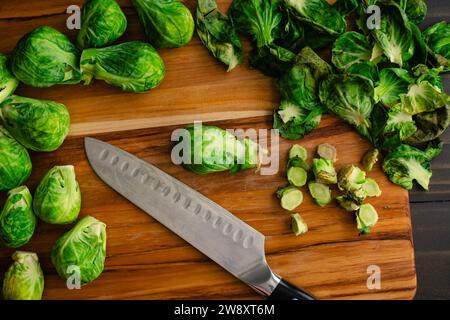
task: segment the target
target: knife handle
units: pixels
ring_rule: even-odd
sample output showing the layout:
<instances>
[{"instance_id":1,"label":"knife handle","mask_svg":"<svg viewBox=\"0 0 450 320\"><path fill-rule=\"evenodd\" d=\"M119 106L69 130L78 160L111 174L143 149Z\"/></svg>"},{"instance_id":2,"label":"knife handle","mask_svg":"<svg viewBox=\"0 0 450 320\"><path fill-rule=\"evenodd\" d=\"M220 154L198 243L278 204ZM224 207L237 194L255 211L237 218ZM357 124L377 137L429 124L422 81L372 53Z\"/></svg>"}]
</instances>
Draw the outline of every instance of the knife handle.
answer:
<instances>
[{"instance_id":1,"label":"knife handle","mask_svg":"<svg viewBox=\"0 0 450 320\"><path fill-rule=\"evenodd\" d=\"M270 300L315 300L314 296L304 290L297 287L285 280L281 279L279 283L269 297Z\"/></svg>"}]
</instances>

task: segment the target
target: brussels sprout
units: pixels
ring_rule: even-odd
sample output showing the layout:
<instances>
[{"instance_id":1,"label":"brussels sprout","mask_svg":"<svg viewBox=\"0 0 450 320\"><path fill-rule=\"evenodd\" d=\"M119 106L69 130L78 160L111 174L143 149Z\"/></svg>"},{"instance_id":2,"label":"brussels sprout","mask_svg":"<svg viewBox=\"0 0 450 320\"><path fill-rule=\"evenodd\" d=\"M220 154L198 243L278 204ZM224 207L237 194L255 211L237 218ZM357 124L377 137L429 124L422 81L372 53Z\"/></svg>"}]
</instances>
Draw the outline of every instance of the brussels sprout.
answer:
<instances>
[{"instance_id":1,"label":"brussels sprout","mask_svg":"<svg viewBox=\"0 0 450 320\"><path fill-rule=\"evenodd\" d=\"M323 143L323 144L318 145L317 150L317 155L320 157L330 161L335 162L337 157L337 152L336 148L332 145L327 143Z\"/></svg>"},{"instance_id":2,"label":"brussels sprout","mask_svg":"<svg viewBox=\"0 0 450 320\"><path fill-rule=\"evenodd\" d=\"M291 159L295 157L299 157L301 160L306 161L308 156L307 154L307 150L303 147L297 144L294 144L291 148L289 152L289 159Z\"/></svg>"},{"instance_id":3,"label":"brussels sprout","mask_svg":"<svg viewBox=\"0 0 450 320\"><path fill-rule=\"evenodd\" d=\"M82 17L81 28L77 35L77 43L80 48L103 47L111 44L121 37L127 28L127 21L125 16L120 7L115 0L87 0L84 5L82 11Z\"/></svg>"},{"instance_id":4,"label":"brussels sprout","mask_svg":"<svg viewBox=\"0 0 450 320\"><path fill-rule=\"evenodd\" d=\"M412 189L414 179L426 190L428 190L429 182L432 175L429 162L441 153L442 149L442 143L437 143L431 142L424 151L408 145L403 144L391 151L384 159L383 166L382 165L383 170L392 182L408 190Z\"/></svg>"},{"instance_id":5,"label":"brussels sprout","mask_svg":"<svg viewBox=\"0 0 450 320\"><path fill-rule=\"evenodd\" d=\"M345 165L339 170L338 177L338 186L340 190L349 191L357 191L361 189L363 184L366 179L366 173L356 166L352 165Z\"/></svg>"},{"instance_id":6,"label":"brussels sprout","mask_svg":"<svg viewBox=\"0 0 450 320\"><path fill-rule=\"evenodd\" d=\"M403 110L403 104L399 104L394 107L388 109L387 114L387 118L385 126L383 132L383 147L388 149L396 147L413 135L416 132L417 128L414 121L412 116Z\"/></svg>"},{"instance_id":7,"label":"brussels sprout","mask_svg":"<svg viewBox=\"0 0 450 320\"><path fill-rule=\"evenodd\" d=\"M308 175L306 170L302 168L298 167L290 167L287 171L287 178L290 184L297 187L301 187L305 185L307 181L307 177Z\"/></svg>"},{"instance_id":8,"label":"brussels sprout","mask_svg":"<svg viewBox=\"0 0 450 320\"><path fill-rule=\"evenodd\" d=\"M235 67L242 62L243 56L243 50L242 45L231 21L228 17L219 11L215 0L199 0L197 3L197 10L196 17L197 33L201 41L208 49L212 53L214 57L229 67L227 71L231 71Z\"/></svg>"},{"instance_id":9,"label":"brussels sprout","mask_svg":"<svg viewBox=\"0 0 450 320\"><path fill-rule=\"evenodd\" d=\"M190 137L184 137L190 140L190 150L186 151L190 154L183 154L183 156L190 159L189 163L182 163L185 168L197 174L205 174L217 172L228 171L232 174L242 170L259 167L260 163L259 164L258 144L247 138L239 140L231 133L221 128L214 126L202 126L190 125L186 129Z\"/></svg>"},{"instance_id":10,"label":"brussels sprout","mask_svg":"<svg viewBox=\"0 0 450 320\"><path fill-rule=\"evenodd\" d=\"M291 10L294 16L301 21L308 25L312 28L319 31L336 37L346 31L346 23L345 16L343 15L326 1L320 0L282 0L283 5L289 10Z\"/></svg>"},{"instance_id":11,"label":"brussels sprout","mask_svg":"<svg viewBox=\"0 0 450 320\"><path fill-rule=\"evenodd\" d=\"M69 132L70 122L70 116L66 107L62 104L50 101L39 100L21 97L14 95L5 100L0 106L0 116L6 129L23 145L27 148L36 151L55 151L64 141Z\"/></svg>"},{"instance_id":12,"label":"brussels sprout","mask_svg":"<svg viewBox=\"0 0 450 320\"><path fill-rule=\"evenodd\" d=\"M381 15L380 28L376 28L371 32L378 44L391 62L399 65L400 67L414 55L414 44L412 30L408 19L405 13L398 5L391 1L384 2L382 1L377 1L376 5L379 5L383 14Z\"/></svg>"},{"instance_id":13,"label":"brussels sprout","mask_svg":"<svg viewBox=\"0 0 450 320\"><path fill-rule=\"evenodd\" d=\"M25 245L31 238L34 232L36 225L36 218L32 210L32 197L27 187L25 185L11 190L8 192L8 196L5 204L0 214L0 243L8 247L16 248Z\"/></svg>"},{"instance_id":14,"label":"brussels sprout","mask_svg":"<svg viewBox=\"0 0 450 320\"><path fill-rule=\"evenodd\" d=\"M104 48L94 49L87 49L82 52L80 64L85 84L89 84L93 78L104 81L111 85L119 87L126 91L135 92L143 92L154 88L160 84L164 77L165 73L165 67L163 61L157 52L151 45L138 41L132 41Z\"/></svg>"},{"instance_id":15,"label":"brussels sprout","mask_svg":"<svg viewBox=\"0 0 450 320\"><path fill-rule=\"evenodd\" d=\"M354 31L344 33L338 37L333 46L332 51L332 61L335 66L340 69L347 69L354 64L363 62L370 61L372 54L372 46L364 35Z\"/></svg>"},{"instance_id":16,"label":"brussels sprout","mask_svg":"<svg viewBox=\"0 0 450 320\"><path fill-rule=\"evenodd\" d=\"M370 233L370 229L374 226L375 226L378 221L378 216L377 212L374 207L370 204L363 204L361 206L356 214L357 228L361 234L366 234Z\"/></svg>"},{"instance_id":17,"label":"brussels sprout","mask_svg":"<svg viewBox=\"0 0 450 320\"><path fill-rule=\"evenodd\" d=\"M5 274L3 282L3 298L6 300L41 300L44 288L44 276L38 261L38 257L35 253L20 251L16 251L12 256L14 263L9 268Z\"/></svg>"},{"instance_id":18,"label":"brussels sprout","mask_svg":"<svg viewBox=\"0 0 450 320\"><path fill-rule=\"evenodd\" d=\"M306 223L298 213L296 213L291 215L291 229L293 233L297 236L304 234L308 231L308 227Z\"/></svg>"},{"instance_id":19,"label":"brussels sprout","mask_svg":"<svg viewBox=\"0 0 450 320\"><path fill-rule=\"evenodd\" d=\"M137 11L139 19L143 27L149 41L157 48L170 48L181 47L188 44L192 38L195 26L193 18L188 8L183 5L179 0L132 0L133 4Z\"/></svg>"},{"instance_id":20,"label":"brussels sprout","mask_svg":"<svg viewBox=\"0 0 450 320\"><path fill-rule=\"evenodd\" d=\"M449 100L447 95L443 92L435 87L427 81L424 80L416 84L410 86L407 94L400 95L403 110L411 115L415 115L424 112L430 112L443 107L447 104Z\"/></svg>"},{"instance_id":21,"label":"brussels sprout","mask_svg":"<svg viewBox=\"0 0 450 320\"><path fill-rule=\"evenodd\" d=\"M431 112L424 112L414 116L413 117L417 129L413 135L409 137L406 141L408 143L415 143L428 142L442 135L448 127L450 123L450 105L448 102L445 107L436 110Z\"/></svg>"},{"instance_id":22,"label":"brussels sprout","mask_svg":"<svg viewBox=\"0 0 450 320\"><path fill-rule=\"evenodd\" d=\"M106 256L106 225L102 222L90 216L87 216L82 219L69 231L59 238L53 247L51 253L51 260L59 275L64 279L66 279L71 276L71 271L74 266L79 268L81 284L86 284L91 282L100 276L104 268L104 264Z\"/></svg>"},{"instance_id":23,"label":"brussels sprout","mask_svg":"<svg viewBox=\"0 0 450 320\"><path fill-rule=\"evenodd\" d=\"M376 149L371 149L366 152L363 157L361 162L366 170L370 172L373 169L374 165L378 162L379 158L379 154L380 154L379 150L375 148Z\"/></svg>"},{"instance_id":24,"label":"brussels sprout","mask_svg":"<svg viewBox=\"0 0 450 320\"><path fill-rule=\"evenodd\" d=\"M425 0L395 0L399 5L405 12L409 20L410 21L415 24L419 24L423 21L427 14L427 6L425 2Z\"/></svg>"},{"instance_id":25,"label":"brussels sprout","mask_svg":"<svg viewBox=\"0 0 450 320\"><path fill-rule=\"evenodd\" d=\"M280 199L281 207L289 211L292 211L300 205L303 201L303 195L301 191L297 188L293 186L286 186L288 187L283 187L278 189L276 193L277 197Z\"/></svg>"},{"instance_id":26,"label":"brussels sprout","mask_svg":"<svg viewBox=\"0 0 450 320\"><path fill-rule=\"evenodd\" d=\"M7 65L7 57L1 53L0 54L0 105L9 95L13 94L19 83L17 79L10 73L8 68Z\"/></svg>"},{"instance_id":27,"label":"brussels sprout","mask_svg":"<svg viewBox=\"0 0 450 320\"><path fill-rule=\"evenodd\" d=\"M361 135L367 138L371 139L371 124L370 117L374 104L373 98L374 94L373 86L370 81L355 75L330 75L321 83L319 91L320 101L333 113L355 127Z\"/></svg>"},{"instance_id":28,"label":"brussels sprout","mask_svg":"<svg viewBox=\"0 0 450 320\"><path fill-rule=\"evenodd\" d=\"M344 209L349 212L353 212L357 211L360 207L354 200L349 197L345 195L344 196L340 196L336 197L336 200L340 206Z\"/></svg>"},{"instance_id":29,"label":"brussels sprout","mask_svg":"<svg viewBox=\"0 0 450 320\"><path fill-rule=\"evenodd\" d=\"M6 191L14 188L24 183L31 174L32 166L31 160L26 149L14 139L4 127L0 126L0 191Z\"/></svg>"},{"instance_id":30,"label":"brussels sprout","mask_svg":"<svg viewBox=\"0 0 450 320\"><path fill-rule=\"evenodd\" d=\"M34 195L33 208L36 215L42 220L48 223L55 224L68 224L73 222L77 219L81 206L81 195L78 183L75 176L75 171L73 166L68 165L66 166L55 166L46 174L38 186Z\"/></svg>"},{"instance_id":31,"label":"brussels sprout","mask_svg":"<svg viewBox=\"0 0 450 320\"><path fill-rule=\"evenodd\" d=\"M427 45L434 56L434 58L439 66L443 66L447 72L450 70L450 22L442 21L438 23L433 25L426 29L423 33L424 40Z\"/></svg>"},{"instance_id":32,"label":"brussels sprout","mask_svg":"<svg viewBox=\"0 0 450 320\"><path fill-rule=\"evenodd\" d=\"M332 200L331 191L328 185L322 183L316 182L311 182L308 184L308 188L311 195L315 201L319 206L323 207L329 204Z\"/></svg>"},{"instance_id":33,"label":"brussels sprout","mask_svg":"<svg viewBox=\"0 0 450 320\"><path fill-rule=\"evenodd\" d=\"M12 72L18 80L28 85L36 87L49 87L58 84L75 84L81 82L81 75L79 69L79 54L76 48L65 35L50 27L46 26L42 26L35 29L20 39L12 54L10 63Z\"/></svg>"},{"instance_id":34,"label":"brussels sprout","mask_svg":"<svg viewBox=\"0 0 450 320\"><path fill-rule=\"evenodd\" d=\"M367 196L372 197L379 197L381 194L382 193L376 181L370 178L366 178L365 182L363 183L362 188L367 195Z\"/></svg>"},{"instance_id":35,"label":"brussels sprout","mask_svg":"<svg viewBox=\"0 0 450 320\"><path fill-rule=\"evenodd\" d=\"M332 161L323 158L317 159L313 159L313 163L312 168L317 182L325 184L333 184L337 183L337 175Z\"/></svg>"}]
</instances>

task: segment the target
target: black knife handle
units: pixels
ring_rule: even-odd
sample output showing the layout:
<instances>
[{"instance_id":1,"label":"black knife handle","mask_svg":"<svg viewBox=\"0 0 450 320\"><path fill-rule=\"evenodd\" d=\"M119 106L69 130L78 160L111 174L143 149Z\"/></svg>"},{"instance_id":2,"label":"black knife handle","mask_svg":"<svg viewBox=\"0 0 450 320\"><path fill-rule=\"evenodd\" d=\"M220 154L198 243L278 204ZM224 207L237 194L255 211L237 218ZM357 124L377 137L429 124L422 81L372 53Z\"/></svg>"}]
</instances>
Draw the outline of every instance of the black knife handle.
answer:
<instances>
[{"instance_id":1,"label":"black knife handle","mask_svg":"<svg viewBox=\"0 0 450 320\"><path fill-rule=\"evenodd\" d=\"M314 296L302 289L298 288L292 284L282 279L281 280L275 289L269 297L270 300L315 300Z\"/></svg>"}]
</instances>

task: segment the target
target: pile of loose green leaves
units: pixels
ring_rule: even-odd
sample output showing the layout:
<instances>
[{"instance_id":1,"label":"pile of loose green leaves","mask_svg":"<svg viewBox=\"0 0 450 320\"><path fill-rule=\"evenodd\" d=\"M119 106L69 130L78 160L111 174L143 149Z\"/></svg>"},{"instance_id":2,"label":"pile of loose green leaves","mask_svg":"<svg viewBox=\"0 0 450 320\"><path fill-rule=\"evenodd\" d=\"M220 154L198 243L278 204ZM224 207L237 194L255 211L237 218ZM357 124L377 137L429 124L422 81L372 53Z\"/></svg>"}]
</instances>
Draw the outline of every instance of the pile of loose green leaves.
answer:
<instances>
[{"instance_id":1,"label":"pile of loose green leaves","mask_svg":"<svg viewBox=\"0 0 450 320\"><path fill-rule=\"evenodd\" d=\"M426 190L431 173L429 162L443 147L437 140L450 124L450 102L442 84L441 73L450 71L450 23L443 21L421 31L418 26L424 19L427 13L425 0L337 0L332 6L325 0L234 0L229 10L230 24L239 32L251 38L253 46L249 59L249 64L267 75L277 77L281 100L280 106L274 111L274 128L279 130L281 136L287 139L301 139L319 125L322 114L328 112L344 120L386 154L383 169L392 181L408 189L412 189L412 181L417 180ZM331 47L332 55L332 65L321 59L313 50ZM373 20L372 11L376 5L381 13L379 21ZM347 31L347 20L356 21L355 31ZM428 148L423 151L418 147L429 142Z\"/></svg>"}]
</instances>

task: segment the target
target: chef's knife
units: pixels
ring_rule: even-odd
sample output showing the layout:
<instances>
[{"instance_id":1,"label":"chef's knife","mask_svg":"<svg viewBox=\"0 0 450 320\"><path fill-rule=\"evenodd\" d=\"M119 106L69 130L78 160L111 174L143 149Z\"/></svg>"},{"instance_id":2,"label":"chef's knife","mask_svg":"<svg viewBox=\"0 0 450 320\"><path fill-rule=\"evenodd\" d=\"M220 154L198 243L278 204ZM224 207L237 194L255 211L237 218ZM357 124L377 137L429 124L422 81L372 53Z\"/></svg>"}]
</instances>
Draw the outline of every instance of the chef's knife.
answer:
<instances>
[{"instance_id":1,"label":"chef's knife","mask_svg":"<svg viewBox=\"0 0 450 320\"><path fill-rule=\"evenodd\" d=\"M107 184L138 207L168 228L225 269L261 294L273 299L290 299L313 300L313 296L282 279L271 270L266 261L264 247L265 237L260 233L217 204L183 183L152 165L120 149L104 142L91 138L85 138L85 145L86 153L90 164L99 177Z\"/></svg>"}]
</instances>

